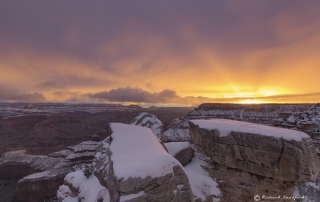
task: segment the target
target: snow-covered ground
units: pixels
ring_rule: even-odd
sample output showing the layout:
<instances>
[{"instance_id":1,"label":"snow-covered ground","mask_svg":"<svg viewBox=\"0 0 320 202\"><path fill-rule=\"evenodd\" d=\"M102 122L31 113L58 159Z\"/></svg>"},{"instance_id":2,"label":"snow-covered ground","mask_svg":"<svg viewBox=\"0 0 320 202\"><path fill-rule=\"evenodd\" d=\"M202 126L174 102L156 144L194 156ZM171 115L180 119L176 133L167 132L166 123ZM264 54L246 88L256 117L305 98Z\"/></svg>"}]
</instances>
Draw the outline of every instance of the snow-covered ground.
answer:
<instances>
[{"instance_id":1,"label":"snow-covered ground","mask_svg":"<svg viewBox=\"0 0 320 202\"><path fill-rule=\"evenodd\" d=\"M203 201L205 201L207 197L213 196L213 202L220 201L221 193L220 189L217 187L218 185L216 181L209 176L209 174L200 166L206 166L207 164L205 161L205 156L197 152L195 152L191 162L187 165L184 167L186 172L188 176L192 191L194 195L195 199L199 198Z\"/></svg>"},{"instance_id":2,"label":"snow-covered ground","mask_svg":"<svg viewBox=\"0 0 320 202\"><path fill-rule=\"evenodd\" d=\"M169 154L173 156L174 156L180 151L189 147L191 147L191 143L187 141L185 142L174 142L164 143L164 145L165 145L167 149Z\"/></svg>"}]
</instances>

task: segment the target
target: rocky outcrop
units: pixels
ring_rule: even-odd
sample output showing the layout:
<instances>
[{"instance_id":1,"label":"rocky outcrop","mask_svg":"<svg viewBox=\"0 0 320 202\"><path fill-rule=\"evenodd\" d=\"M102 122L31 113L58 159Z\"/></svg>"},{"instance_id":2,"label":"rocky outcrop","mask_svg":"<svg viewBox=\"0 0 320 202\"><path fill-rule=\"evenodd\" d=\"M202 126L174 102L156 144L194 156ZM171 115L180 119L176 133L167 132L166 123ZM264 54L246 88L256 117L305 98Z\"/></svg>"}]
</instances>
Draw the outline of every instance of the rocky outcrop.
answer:
<instances>
[{"instance_id":1,"label":"rocky outcrop","mask_svg":"<svg viewBox=\"0 0 320 202\"><path fill-rule=\"evenodd\" d=\"M209 119L218 118L234 120L243 121L260 124L267 125L273 125L275 124L274 120L278 119L282 115L289 117L292 113L296 113L308 110L313 106L309 104L262 104L258 105L238 104L224 104L208 103L204 103L190 112L184 119L180 120L176 119L172 121L171 127L167 129L164 133L165 138L170 142L183 141L191 141L190 136L189 129L188 120L201 119ZM278 124L279 127L285 127L280 124Z\"/></svg>"},{"instance_id":2,"label":"rocky outcrop","mask_svg":"<svg viewBox=\"0 0 320 202\"><path fill-rule=\"evenodd\" d=\"M97 177L102 185L108 188L111 202L126 201L140 201L182 201L180 202L194 201L188 178L182 166L178 161L168 154L153 134L150 129L130 125L120 124L111 124L112 135L108 138L100 145L93 164L94 173Z\"/></svg>"},{"instance_id":3,"label":"rocky outcrop","mask_svg":"<svg viewBox=\"0 0 320 202\"><path fill-rule=\"evenodd\" d=\"M278 118L274 120L274 125L278 127L288 128L302 131L308 134L313 137L319 137L320 135L320 104L318 103L310 108L310 109L303 111L287 112L284 114L279 114L279 118Z\"/></svg>"},{"instance_id":4,"label":"rocky outcrop","mask_svg":"<svg viewBox=\"0 0 320 202\"><path fill-rule=\"evenodd\" d=\"M96 152L95 151L100 141L99 137L94 134L91 136L86 138L87 140L77 145L66 147L64 150L47 155L33 155L29 154L24 151L17 151L5 153L0 160L0 179L20 179L16 185L16 188L13 201L28 202L42 201L51 197L55 196L57 188L62 184L65 175L73 171L78 166L82 164L90 164Z\"/></svg>"},{"instance_id":5,"label":"rocky outcrop","mask_svg":"<svg viewBox=\"0 0 320 202\"><path fill-rule=\"evenodd\" d=\"M46 156L41 156L26 154L26 151L17 151L13 152L8 152L3 155L0 161L0 179L5 179L14 182L9 185L15 188L5 193L5 197L9 199L6 201L38 201L34 199L40 195L40 199L42 198L41 195L46 193L37 194L39 193L34 194L35 187L37 187L37 185L29 182L29 186L24 183L21 184L18 180L33 173L36 173L44 171L61 164L62 158L53 158ZM42 182L42 187L44 187L48 184L49 185L55 182ZM54 186L51 190L51 195L54 195ZM48 194L50 194L50 190L45 191L49 191ZM29 195L31 191L33 194Z\"/></svg>"},{"instance_id":6,"label":"rocky outcrop","mask_svg":"<svg viewBox=\"0 0 320 202\"><path fill-rule=\"evenodd\" d=\"M73 167L67 167L65 168L55 168L39 173L34 174L27 176L20 180L18 182L15 196L13 200L15 202L42 202L46 199L48 199L55 196L57 188L63 183L63 179L67 173L73 172Z\"/></svg>"},{"instance_id":7,"label":"rocky outcrop","mask_svg":"<svg viewBox=\"0 0 320 202\"><path fill-rule=\"evenodd\" d=\"M135 125L150 128L156 137L160 140L165 142L165 139L163 135L164 129L163 123L154 115L147 112L142 112L130 122L132 123L130 124Z\"/></svg>"},{"instance_id":8,"label":"rocky outcrop","mask_svg":"<svg viewBox=\"0 0 320 202\"><path fill-rule=\"evenodd\" d=\"M273 125L273 120L278 118L281 114L285 114L309 110L313 106L310 104L258 104L260 105L254 104L225 104L207 103L202 104L187 115L186 118L190 120L195 119L200 119L217 118L235 120L266 125Z\"/></svg>"},{"instance_id":9,"label":"rocky outcrop","mask_svg":"<svg viewBox=\"0 0 320 202\"><path fill-rule=\"evenodd\" d=\"M293 194L295 185L300 181L315 181L318 175L320 167L315 148L310 137L304 133L296 131L265 126L236 121L217 119L211 120L194 120L189 122L191 138L196 148L210 158L210 166L205 167L211 177L219 179L218 183L225 201L248 201L252 200L254 195L258 193L268 196L285 195L289 196Z\"/></svg>"},{"instance_id":10,"label":"rocky outcrop","mask_svg":"<svg viewBox=\"0 0 320 202\"><path fill-rule=\"evenodd\" d=\"M167 130L168 129L176 126L180 123L182 123L180 122L184 119L182 118L176 118L174 119L169 122L170 123L166 125L165 130Z\"/></svg>"},{"instance_id":11,"label":"rocky outcrop","mask_svg":"<svg viewBox=\"0 0 320 202\"><path fill-rule=\"evenodd\" d=\"M169 154L171 155L176 159L184 166L188 164L191 160L193 156L194 150L192 147L191 143L187 142L170 142L164 144L167 149Z\"/></svg>"},{"instance_id":12,"label":"rocky outcrop","mask_svg":"<svg viewBox=\"0 0 320 202\"><path fill-rule=\"evenodd\" d=\"M63 159L61 158L53 158L43 155L31 155L26 153L26 151L22 150L21 151L5 152L7 153L3 154L0 160L0 178L3 179L21 178L30 174L47 170L60 163Z\"/></svg>"},{"instance_id":13,"label":"rocky outcrop","mask_svg":"<svg viewBox=\"0 0 320 202\"><path fill-rule=\"evenodd\" d=\"M189 128L188 120L186 119L184 120L174 120L175 124L172 124L172 127L168 129L164 132L164 136L167 141L170 142L178 142L191 141L190 135Z\"/></svg>"},{"instance_id":14,"label":"rocky outcrop","mask_svg":"<svg viewBox=\"0 0 320 202\"><path fill-rule=\"evenodd\" d=\"M188 128L188 120L201 119L208 119L217 118L235 120L266 125L275 125L274 119L275 121L281 116L285 117L289 117L293 113L298 113L305 112L311 108L312 108L312 104L258 104L260 105L252 104L226 104L208 103L204 103L199 106L192 111L182 120L177 124L173 124L173 126L165 131L164 135L168 141L190 141L190 134ZM284 121L281 118L282 122L277 124L278 127L287 127L287 126L280 124ZM177 120L172 122L177 122Z\"/></svg>"}]
</instances>

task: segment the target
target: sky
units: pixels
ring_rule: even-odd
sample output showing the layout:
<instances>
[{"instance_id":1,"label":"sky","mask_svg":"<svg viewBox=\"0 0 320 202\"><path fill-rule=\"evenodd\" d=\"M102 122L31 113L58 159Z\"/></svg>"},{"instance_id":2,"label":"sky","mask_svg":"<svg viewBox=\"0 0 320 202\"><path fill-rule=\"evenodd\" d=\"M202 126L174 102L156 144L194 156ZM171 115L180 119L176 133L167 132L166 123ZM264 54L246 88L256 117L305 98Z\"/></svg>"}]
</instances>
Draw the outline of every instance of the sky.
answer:
<instances>
[{"instance_id":1,"label":"sky","mask_svg":"<svg viewBox=\"0 0 320 202\"><path fill-rule=\"evenodd\" d=\"M36 0L24 1L0 0L0 102L87 102L194 106L203 103L264 103L268 102L285 103L315 103L320 101L320 1L265 0L257 1L219 1L163 0L159 1L141 0L132 1Z\"/></svg>"}]
</instances>

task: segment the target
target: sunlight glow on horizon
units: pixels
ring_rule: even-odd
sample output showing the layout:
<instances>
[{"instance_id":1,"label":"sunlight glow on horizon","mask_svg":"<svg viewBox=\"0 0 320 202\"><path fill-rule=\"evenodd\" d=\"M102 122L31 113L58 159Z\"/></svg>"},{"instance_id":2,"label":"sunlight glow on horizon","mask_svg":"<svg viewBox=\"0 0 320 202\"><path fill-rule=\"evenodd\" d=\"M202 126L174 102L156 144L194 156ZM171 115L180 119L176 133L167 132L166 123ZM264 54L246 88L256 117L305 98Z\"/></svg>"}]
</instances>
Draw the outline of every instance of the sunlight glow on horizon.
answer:
<instances>
[{"instance_id":1,"label":"sunlight glow on horizon","mask_svg":"<svg viewBox=\"0 0 320 202\"><path fill-rule=\"evenodd\" d=\"M197 105L204 103L314 103L320 102L320 88L319 84L320 70L319 50L320 44L320 1L312 4L296 1L260 1L248 2L226 1L211 1L199 3L191 2L170 2L170 9L165 1L150 2L146 0L142 3L114 1L77 4L73 0L63 3L46 1L41 3L42 9L37 9L40 1L16 3L9 1L0 10L1 16L0 22L0 101L9 102L55 102L132 103L168 105Z\"/></svg>"}]
</instances>

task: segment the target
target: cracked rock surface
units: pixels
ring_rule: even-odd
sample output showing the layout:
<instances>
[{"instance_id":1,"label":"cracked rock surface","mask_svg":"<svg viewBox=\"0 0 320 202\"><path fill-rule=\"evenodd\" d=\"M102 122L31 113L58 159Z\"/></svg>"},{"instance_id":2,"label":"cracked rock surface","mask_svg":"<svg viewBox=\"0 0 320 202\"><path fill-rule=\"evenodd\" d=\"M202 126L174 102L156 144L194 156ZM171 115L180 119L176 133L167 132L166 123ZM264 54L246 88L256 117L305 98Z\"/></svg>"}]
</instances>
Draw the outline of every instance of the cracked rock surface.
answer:
<instances>
[{"instance_id":1,"label":"cracked rock surface","mask_svg":"<svg viewBox=\"0 0 320 202\"><path fill-rule=\"evenodd\" d=\"M227 134L223 134L223 131L213 128L209 129L198 125L193 121L189 121L190 132L191 138L197 150L210 157L210 165L206 169L210 174L212 178L217 178L224 200L229 201L234 201L227 198L232 196L236 198L239 197L238 201L245 201L252 200L255 194L275 195L281 193L289 195L293 193L295 185L299 182L315 181L318 175L320 166L316 151L311 138L302 134L301 138L297 137L290 139L290 131L287 129L288 136L282 137L276 134L274 136L268 135L263 135L266 128L261 128L261 134L254 133L250 130L246 131L242 130L236 131L230 130ZM234 124L242 124L241 122L228 120L228 122L234 122ZM285 130L274 128L275 133L279 130ZM249 128L254 126L246 123ZM296 135L293 130L291 135Z\"/></svg>"}]
</instances>

